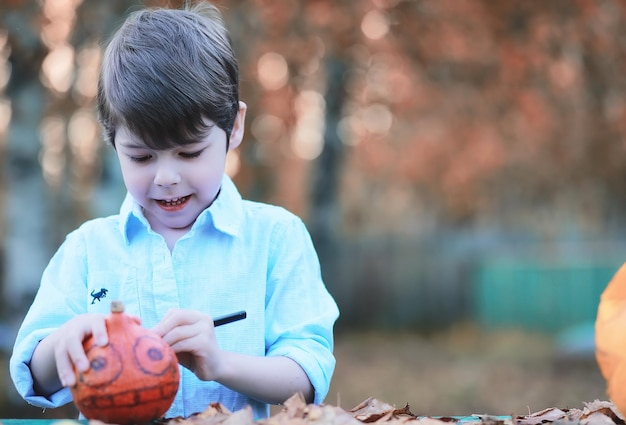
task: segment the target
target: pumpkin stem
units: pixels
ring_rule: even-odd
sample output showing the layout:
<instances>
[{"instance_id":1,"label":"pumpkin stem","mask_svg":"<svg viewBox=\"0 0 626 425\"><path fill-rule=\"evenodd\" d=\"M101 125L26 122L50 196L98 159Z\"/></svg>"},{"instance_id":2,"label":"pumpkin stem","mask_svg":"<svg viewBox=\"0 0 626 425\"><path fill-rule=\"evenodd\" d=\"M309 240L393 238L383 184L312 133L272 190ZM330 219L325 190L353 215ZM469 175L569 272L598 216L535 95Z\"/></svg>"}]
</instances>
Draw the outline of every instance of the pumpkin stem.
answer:
<instances>
[{"instance_id":1,"label":"pumpkin stem","mask_svg":"<svg viewBox=\"0 0 626 425\"><path fill-rule=\"evenodd\" d=\"M112 301L110 307L111 312L114 313L123 313L124 311L124 306L122 302L120 301Z\"/></svg>"}]
</instances>

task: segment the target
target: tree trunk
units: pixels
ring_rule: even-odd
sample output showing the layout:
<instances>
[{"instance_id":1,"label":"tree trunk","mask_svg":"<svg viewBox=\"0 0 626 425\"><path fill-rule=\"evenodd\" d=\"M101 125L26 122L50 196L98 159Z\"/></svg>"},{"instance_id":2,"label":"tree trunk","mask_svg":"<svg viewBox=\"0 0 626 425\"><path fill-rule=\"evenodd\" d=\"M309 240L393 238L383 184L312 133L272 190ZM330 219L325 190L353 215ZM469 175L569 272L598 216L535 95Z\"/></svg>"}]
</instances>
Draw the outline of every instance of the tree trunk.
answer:
<instances>
[{"instance_id":1,"label":"tree trunk","mask_svg":"<svg viewBox=\"0 0 626 425\"><path fill-rule=\"evenodd\" d=\"M327 87L325 95L326 108L324 138L324 147L312 171L312 188L310 214L308 221L312 238L319 255L325 281L333 281L332 276L336 275L336 262L338 251L337 231L339 216L339 206L337 196L340 180L343 150L343 144L339 136L338 127L341 116L346 95L345 85L348 66L344 59L336 56L330 56L327 60L326 66L327 74Z\"/></svg>"},{"instance_id":2,"label":"tree trunk","mask_svg":"<svg viewBox=\"0 0 626 425\"><path fill-rule=\"evenodd\" d=\"M48 236L49 232L49 201L39 162L40 141L39 128L47 101L47 92L40 82L38 74L47 51L31 23L38 14L38 3L24 2L21 6L3 11L1 25L7 29L10 51L9 62L11 66L11 72L7 87L7 93L11 107L11 114L2 161L5 195L2 221L4 230L3 262L4 266L1 289L5 305L2 310L4 314L24 311L23 306L28 304L39 283L40 276L49 256Z\"/></svg>"}]
</instances>

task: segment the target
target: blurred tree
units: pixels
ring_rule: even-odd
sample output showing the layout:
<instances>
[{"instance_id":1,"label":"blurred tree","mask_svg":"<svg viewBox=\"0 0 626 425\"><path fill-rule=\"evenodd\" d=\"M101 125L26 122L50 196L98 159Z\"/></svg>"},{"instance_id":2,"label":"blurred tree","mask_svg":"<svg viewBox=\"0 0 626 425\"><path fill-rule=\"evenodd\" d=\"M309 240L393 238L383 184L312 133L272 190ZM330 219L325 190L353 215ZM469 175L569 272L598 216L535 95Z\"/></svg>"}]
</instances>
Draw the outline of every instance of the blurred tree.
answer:
<instances>
[{"instance_id":1,"label":"blurred tree","mask_svg":"<svg viewBox=\"0 0 626 425\"><path fill-rule=\"evenodd\" d=\"M1 6L0 25L6 32L9 51L8 61L10 72L5 94L10 100L11 119L7 130L2 160L4 195L2 214L2 238L5 269L1 289L6 301L2 314L15 314L15 308L28 301L21 299L20 288L32 288L39 283L40 274L48 260L46 247L50 245L48 237L52 222L48 219L51 214L45 183L39 167L40 148L39 137L39 125L44 114L49 95L39 80L40 67L49 50L39 38L40 9L37 3L23 1L13 1ZM3 284L10 281L10 285Z\"/></svg>"},{"instance_id":2,"label":"blurred tree","mask_svg":"<svg viewBox=\"0 0 626 425\"><path fill-rule=\"evenodd\" d=\"M559 0L540 2L469 0L306 0L244 0L219 3L229 26L241 67L241 98L249 104L246 143L229 157L229 169L246 197L282 205L304 217L319 248L331 288L353 298L356 284L369 277L369 289L381 285L382 278L397 279L390 287L413 284L393 269L395 258L379 258L377 248L387 257L404 258L405 241L430 246L447 235L487 229L503 240L511 236L542 242L565 238L613 238L623 233L626 193L620 188L626 173L626 87L620 71L625 67L625 38L620 33L626 17L626 3L619 1ZM4 136L3 175L5 188L2 235L6 267L4 280L17 292L32 290L48 257L68 231L90 216L115 212L123 190L115 162L100 142L92 104L101 45L126 14L142 2L81 0L28 2L0 1L0 28L6 33L11 71L5 94L10 101L11 122ZM341 272L328 266L330 261L351 261ZM161 6L165 1L144 1ZM372 240L384 241L375 249ZM458 279L452 271L447 280Z\"/></svg>"}]
</instances>

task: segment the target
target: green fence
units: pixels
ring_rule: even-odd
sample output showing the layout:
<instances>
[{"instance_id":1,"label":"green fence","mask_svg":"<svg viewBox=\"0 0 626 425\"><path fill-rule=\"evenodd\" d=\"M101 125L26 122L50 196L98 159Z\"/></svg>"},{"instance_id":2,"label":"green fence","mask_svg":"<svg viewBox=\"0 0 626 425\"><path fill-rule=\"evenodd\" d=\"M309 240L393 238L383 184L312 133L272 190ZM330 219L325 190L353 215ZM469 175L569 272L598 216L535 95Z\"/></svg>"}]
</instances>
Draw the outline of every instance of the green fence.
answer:
<instances>
[{"instance_id":1,"label":"green fence","mask_svg":"<svg viewBox=\"0 0 626 425\"><path fill-rule=\"evenodd\" d=\"M617 263L601 264L560 264L497 262L483 265L478 268L475 282L474 301L474 314L478 322L486 328L491 329L514 327L543 332L559 332L578 325L594 322L601 294L621 264Z\"/></svg>"}]
</instances>

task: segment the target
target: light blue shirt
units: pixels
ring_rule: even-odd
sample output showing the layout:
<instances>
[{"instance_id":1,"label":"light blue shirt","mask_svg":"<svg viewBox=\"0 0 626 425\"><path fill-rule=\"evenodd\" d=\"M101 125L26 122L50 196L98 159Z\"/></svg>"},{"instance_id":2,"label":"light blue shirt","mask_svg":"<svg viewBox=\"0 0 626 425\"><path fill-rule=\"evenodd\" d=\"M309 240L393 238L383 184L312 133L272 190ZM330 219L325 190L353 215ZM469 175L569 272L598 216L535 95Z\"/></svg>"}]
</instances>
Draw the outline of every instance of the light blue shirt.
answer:
<instances>
[{"instance_id":1,"label":"light blue shirt","mask_svg":"<svg viewBox=\"0 0 626 425\"><path fill-rule=\"evenodd\" d=\"M171 253L162 237L151 230L137 203L127 195L118 215L91 220L69 234L44 271L38 292L18 333L10 363L10 373L17 390L27 402L42 407L58 407L72 401L70 390L65 388L47 397L35 393L29 363L37 343L69 319L79 314L94 312L110 314L110 300L122 300L126 313L141 317L143 326L149 328L155 325L171 307L202 311L216 317L242 310L247 311L247 319L215 328L218 344L225 350L259 356L286 356L297 362L307 374L315 390L315 403L321 403L327 394L335 364L333 349L333 327L339 313L335 302L322 281L318 259L309 234L299 218L280 207L243 200L232 181L225 175L218 198L198 218L188 233L179 239ZM219 402L233 412L250 404L256 418L268 417L269 406L231 390L215 382L203 382L182 366L180 386L174 402L164 417L186 417L193 413L204 411L211 402ZM106 297L96 301L90 294L107 289Z\"/></svg>"}]
</instances>

